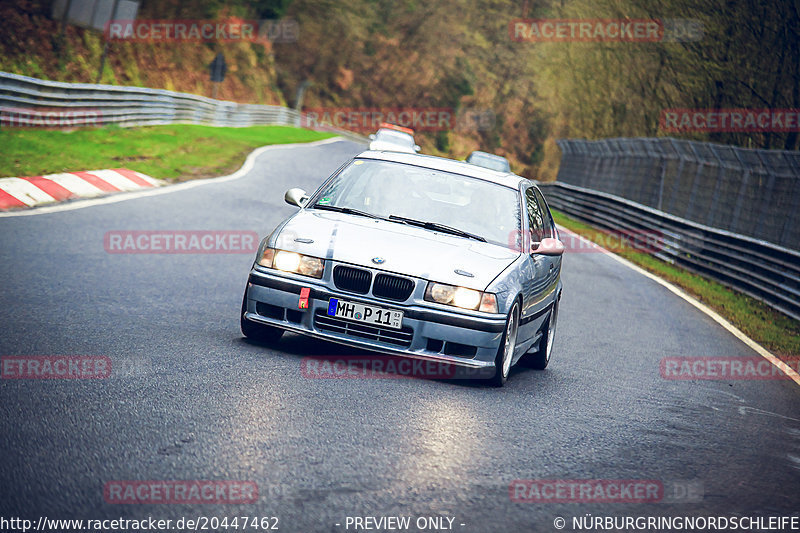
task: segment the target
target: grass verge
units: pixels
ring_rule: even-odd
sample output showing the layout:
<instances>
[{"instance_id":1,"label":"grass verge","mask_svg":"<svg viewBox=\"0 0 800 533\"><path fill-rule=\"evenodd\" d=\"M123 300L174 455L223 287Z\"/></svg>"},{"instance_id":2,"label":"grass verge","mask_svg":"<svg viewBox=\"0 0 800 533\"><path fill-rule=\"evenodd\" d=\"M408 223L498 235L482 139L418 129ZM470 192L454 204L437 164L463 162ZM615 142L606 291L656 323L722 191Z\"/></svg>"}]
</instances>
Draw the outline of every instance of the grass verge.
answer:
<instances>
[{"instance_id":1,"label":"grass verge","mask_svg":"<svg viewBox=\"0 0 800 533\"><path fill-rule=\"evenodd\" d=\"M177 181L229 174L239 168L252 150L265 145L316 141L334 136L329 133L318 132L287 126L258 126L239 128L228 128L194 125L169 125L129 128L110 126L99 128L86 128L69 131L29 129L0 130L0 144L3 148L0 158L0 177L19 176L33 176L63 172L115 168L129 168L153 177Z\"/></svg>"},{"instance_id":2,"label":"grass verge","mask_svg":"<svg viewBox=\"0 0 800 533\"><path fill-rule=\"evenodd\" d=\"M615 251L618 255L676 285L716 311L752 339L778 356L800 356L800 323L772 309L765 304L753 298L735 291L719 283L660 260L650 255L632 249L628 251ZM599 230L582 222L575 220L560 212L553 210L554 219L560 225L591 240Z\"/></svg>"}]
</instances>

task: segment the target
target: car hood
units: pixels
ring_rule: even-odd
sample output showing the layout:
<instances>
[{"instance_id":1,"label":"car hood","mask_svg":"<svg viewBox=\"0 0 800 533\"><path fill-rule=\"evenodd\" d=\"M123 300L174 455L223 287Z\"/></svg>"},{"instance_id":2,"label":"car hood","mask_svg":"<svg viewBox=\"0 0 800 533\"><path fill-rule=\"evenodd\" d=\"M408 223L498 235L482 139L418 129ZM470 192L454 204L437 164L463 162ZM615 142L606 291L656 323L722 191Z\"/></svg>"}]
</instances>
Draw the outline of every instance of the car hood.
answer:
<instances>
[{"instance_id":1,"label":"car hood","mask_svg":"<svg viewBox=\"0 0 800 533\"><path fill-rule=\"evenodd\" d=\"M505 247L387 221L339 213L303 209L293 216L271 237L270 246L328 259L480 290L484 290L493 279L518 257L519 253ZM457 274L455 270L471 273L473 277ZM373 263L374 258L384 259L382 264Z\"/></svg>"}]
</instances>

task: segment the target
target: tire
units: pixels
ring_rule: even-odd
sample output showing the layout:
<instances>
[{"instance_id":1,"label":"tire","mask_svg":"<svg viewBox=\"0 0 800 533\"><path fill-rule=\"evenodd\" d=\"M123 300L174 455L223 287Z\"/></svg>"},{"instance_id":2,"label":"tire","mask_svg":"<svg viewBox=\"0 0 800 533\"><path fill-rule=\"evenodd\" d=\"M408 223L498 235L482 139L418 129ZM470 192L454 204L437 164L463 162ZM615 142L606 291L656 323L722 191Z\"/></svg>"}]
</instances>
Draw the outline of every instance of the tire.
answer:
<instances>
[{"instance_id":1,"label":"tire","mask_svg":"<svg viewBox=\"0 0 800 533\"><path fill-rule=\"evenodd\" d=\"M546 323L543 335L535 352L529 352L522 357L520 363L527 367L539 370L543 370L548 366L551 356L553 344L555 337L560 299L560 295L556 301Z\"/></svg>"},{"instance_id":2,"label":"tire","mask_svg":"<svg viewBox=\"0 0 800 533\"><path fill-rule=\"evenodd\" d=\"M503 334L495 361L495 375L488 381L492 386L501 387L506 383L510 371L513 354L516 343L520 317L519 303L515 301L507 317L505 329Z\"/></svg>"},{"instance_id":3,"label":"tire","mask_svg":"<svg viewBox=\"0 0 800 533\"><path fill-rule=\"evenodd\" d=\"M246 309L247 293L245 292L242 303L240 314L240 328L245 337L252 340L265 343L275 343L282 337L284 330L282 329L256 323L246 319L244 316Z\"/></svg>"}]
</instances>

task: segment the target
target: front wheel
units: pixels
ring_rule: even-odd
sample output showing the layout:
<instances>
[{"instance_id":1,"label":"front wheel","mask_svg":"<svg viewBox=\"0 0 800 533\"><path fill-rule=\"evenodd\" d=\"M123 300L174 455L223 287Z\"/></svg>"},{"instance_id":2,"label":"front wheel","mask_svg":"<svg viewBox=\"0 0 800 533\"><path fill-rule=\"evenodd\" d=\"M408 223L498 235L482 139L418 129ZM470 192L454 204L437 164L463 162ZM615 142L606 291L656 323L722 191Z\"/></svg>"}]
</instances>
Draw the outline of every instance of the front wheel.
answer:
<instances>
[{"instance_id":1,"label":"front wheel","mask_svg":"<svg viewBox=\"0 0 800 533\"><path fill-rule=\"evenodd\" d=\"M520 314L518 302L515 302L509 312L504 333L501 341L495 361L495 376L489 380L492 386L501 387L506 383L509 374L516 345Z\"/></svg>"},{"instance_id":2,"label":"front wheel","mask_svg":"<svg viewBox=\"0 0 800 533\"><path fill-rule=\"evenodd\" d=\"M267 343L275 343L280 339L284 331L283 329L273 327L256 323L246 319L244 315L246 310L247 300L247 294L245 291L240 313L240 328L245 337L257 341Z\"/></svg>"},{"instance_id":3,"label":"front wheel","mask_svg":"<svg viewBox=\"0 0 800 533\"><path fill-rule=\"evenodd\" d=\"M520 362L526 366L535 369L542 370L546 368L549 362L551 356L558 318L558 313L560 296L554 304L538 345L538 349L534 352L530 352L524 355Z\"/></svg>"}]
</instances>

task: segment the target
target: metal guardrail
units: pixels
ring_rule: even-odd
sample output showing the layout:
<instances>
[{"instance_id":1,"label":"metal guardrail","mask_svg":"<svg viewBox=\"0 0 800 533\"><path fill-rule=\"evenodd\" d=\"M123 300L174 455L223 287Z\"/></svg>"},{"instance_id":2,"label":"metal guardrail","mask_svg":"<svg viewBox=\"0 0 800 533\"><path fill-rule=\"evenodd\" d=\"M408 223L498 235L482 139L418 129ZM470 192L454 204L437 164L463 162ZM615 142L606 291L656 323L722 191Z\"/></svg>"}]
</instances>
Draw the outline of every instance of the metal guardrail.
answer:
<instances>
[{"instance_id":1,"label":"metal guardrail","mask_svg":"<svg viewBox=\"0 0 800 533\"><path fill-rule=\"evenodd\" d=\"M217 100L197 95L157 89L47 81L0 71L0 122L21 126L38 125L47 112L53 112L72 127L114 124L122 126L137 126L179 124L196 124L231 127L241 127L259 125L302 125L302 114L295 110L281 106L248 104ZM365 142L365 137L351 132L334 128L316 128L335 133L356 142Z\"/></svg>"},{"instance_id":2,"label":"metal guardrail","mask_svg":"<svg viewBox=\"0 0 800 533\"><path fill-rule=\"evenodd\" d=\"M666 261L713 279L759 300L795 319L800 321L800 253L762 240L714 228L681 218L615 195L565 183L552 182L539 184L551 206L574 218L605 230L614 231L651 232L658 236L659 243L652 255Z\"/></svg>"}]
</instances>

